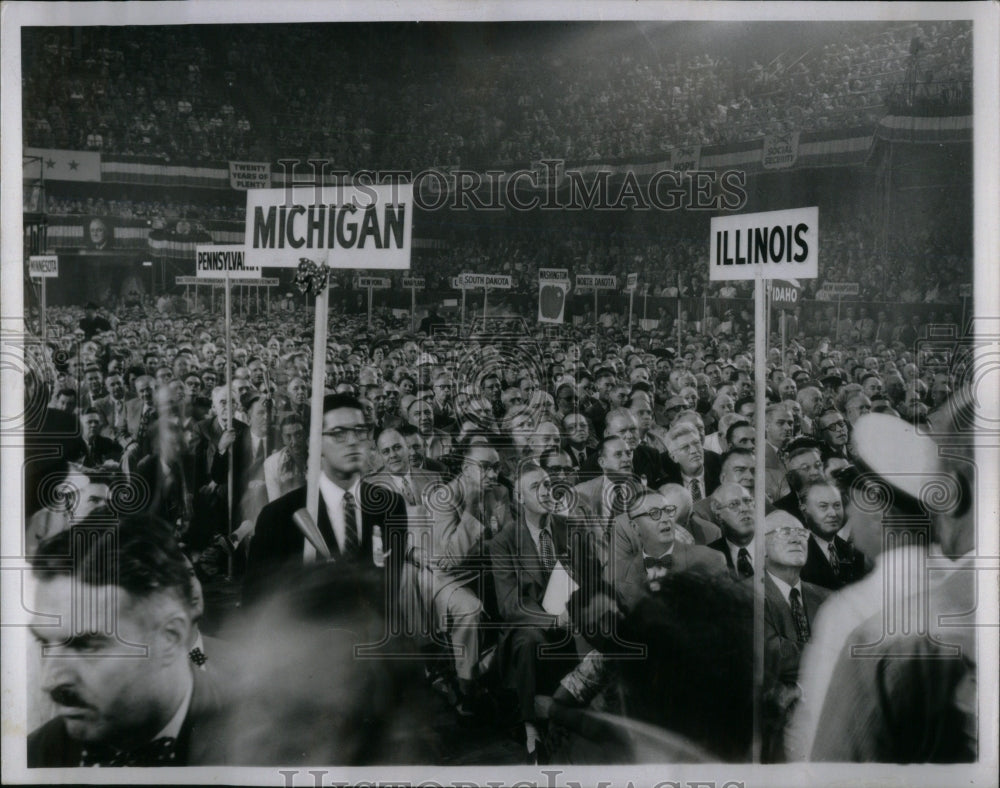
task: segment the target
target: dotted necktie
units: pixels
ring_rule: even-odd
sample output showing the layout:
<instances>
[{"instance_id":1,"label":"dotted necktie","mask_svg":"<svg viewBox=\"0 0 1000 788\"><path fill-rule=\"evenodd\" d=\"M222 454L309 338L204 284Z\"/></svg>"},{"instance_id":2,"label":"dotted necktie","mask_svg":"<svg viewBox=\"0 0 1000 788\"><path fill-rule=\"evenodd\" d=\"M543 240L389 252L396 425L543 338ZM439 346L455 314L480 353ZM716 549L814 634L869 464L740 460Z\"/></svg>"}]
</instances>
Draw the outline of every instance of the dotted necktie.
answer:
<instances>
[{"instance_id":1,"label":"dotted necktie","mask_svg":"<svg viewBox=\"0 0 1000 788\"><path fill-rule=\"evenodd\" d=\"M200 647L195 647L189 651L188 655L190 660L196 667L201 668L207 663L207 657Z\"/></svg>"},{"instance_id":2,"label":"dotted necktie","mask_svg":"<svg viewBox=\"0 0 1000 788\"><path fill-rule=\"evenodd\" d=\"M543 566L546 572L550 572L554 567L556 560L551 535L547 529L542 529L539 533L539 539L540 553Z\"/></svg>"},{"instance_id":3,"label":"dotted necktie","mask_svg":"<svg viewBox=\"0 0 1000 788\"><path fill-rule=\"evenodd\" d=\"M737 555L737 569L740 576L746 578L754 576L754 570L750 560L748 551L744 548L740 548Z\"/></svg>"},{"instance_id":4,"label":"dotted necktie","mask_svg":"<svg viewBox=\"0 0 1000 788\"><path fill-rule=\"evenodd\" d=\"M804 643L808 641L810 636L810 628L800 596L800 592L796 587L790 590L789 598L792 615L795 625L797 639L799 643Z\"/></svg>"},{"instance_id":5,"label":"dotted necktie","mask_svg":"<svg viewBox=\"0 0 1000 788\"><path fill-rule=\"evenodd\" d=\"M344 546L342 551L342 555L354 557L359 551L359 541L357 531L357 519L356 504L353 495L349 492L345 492L343 500L343 508L345 531Z\"/></svg>"},{"instance_id":6,"label":"dotted necktie","mask_svg":"<svg viewBox=\"0 0 1000 788\"><path fill-rule=\"evenodd\" d=\"M154 766L176 764L176 747L177 743L175 737L161 737L133 750L127 751L115 751L108 747L93 746L83 749L80 766L93 767Z\"/></svg>"}]
</instances>

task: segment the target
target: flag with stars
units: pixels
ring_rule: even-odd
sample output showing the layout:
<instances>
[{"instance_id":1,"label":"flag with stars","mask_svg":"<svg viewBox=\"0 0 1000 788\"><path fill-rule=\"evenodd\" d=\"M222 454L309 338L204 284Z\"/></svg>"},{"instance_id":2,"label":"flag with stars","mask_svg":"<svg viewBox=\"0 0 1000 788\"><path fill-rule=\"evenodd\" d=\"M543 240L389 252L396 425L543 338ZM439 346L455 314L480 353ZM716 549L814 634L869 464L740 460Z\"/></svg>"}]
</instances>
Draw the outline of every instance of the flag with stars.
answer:
<instances>
[{"instance_id":1,"label":"flag with stars","mask_svg":"<svg viewBox=\"0 0 1000 788\"><path fill-rule=\"evenodd\" d=\"M35 180L42 178L47 181L101 181L101 156L99 152L36 148L28 148L24 150L23 177L28 180Z\"/></svg>"}]
</instances>

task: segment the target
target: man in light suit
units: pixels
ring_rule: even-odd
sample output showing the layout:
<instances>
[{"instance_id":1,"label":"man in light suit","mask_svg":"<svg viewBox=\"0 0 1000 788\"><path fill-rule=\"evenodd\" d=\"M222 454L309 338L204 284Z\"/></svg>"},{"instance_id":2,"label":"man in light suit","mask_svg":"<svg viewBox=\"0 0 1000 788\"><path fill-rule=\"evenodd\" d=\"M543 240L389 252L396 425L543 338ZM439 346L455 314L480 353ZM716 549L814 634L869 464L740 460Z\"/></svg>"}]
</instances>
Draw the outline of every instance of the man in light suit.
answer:
<instances>
[{"instance_id":1,"label":"man in light suit","mask_svg":"<svg viewBox=\"0 0 1000 788\"><path fill-rule=\"evenodd\" d=\"M829 594L827 590L801 580L801 573L806 560L809 533L796 518L783 510L775 510L765 518L765 625L766 631L764 757L766 763L782 760L783 731L799 695L797 684L801 654L810 637L817 610Z\"/></svg>"},{"instance_id":2,"label":"man in light suit","mask_svg":"<svg viewBox=\"0 0 1000 788\"><path fill-rule=\"evenodd\" d=\"M263 472L268 501L273 501L305 483L306 459L306 428L295 416L287 415L280 420L280 433L282 448L270 454L263 463Z\"/></svg>"},{"instance_id":3,"label":"man in light suit","mask_svg":"<svg viewBox=\"0 0 1000 788\"><path fill-rule=\"evenodd\" d=\"M365 477L368 483L382 486L403 497L406 505L408 528L406 561L402 564L399 590L404 629L424 651L433 652L435 644L442 645L442 639L435 637L433 609L432 567L427 559L432 553L432 532L430 516L424 504L424 493L441 482L441 474L413 466L405 438L397 429L387 428L380 432L376 440L376 447L384 463L384 468Z\"/></svg>"},{"instance_id":4,"label":"man in light suit","mask_svg":"<svg viewBox=\"0 0 1000 788\"><path fill-rule=\"evenodd\" d=\"M474 444L468 448L458 476L446 484L428 487L424 501L433 521L432 553L428 554L418 547L410 556L419 567L430 567L434 626L450 635L461 697L458 708L460 714L470 714L475 695L480 642L479 623L485 598L493 591L488 569L488 548L495 536L511 524L508 493L498 482L500 463L496 450L487 444Z\"/></svg>"},{"instance_id":5,"label":"man in light suit","mask_svg":"<svg viewBox=\"0 0 1000 788\"><path fill-rule=\"evenodd\" d=\"M793 417L784 403L767 405L765 412L765 477L763 491L769 500L773 502L788 494L790 490L786 477L787 470L782 452L792 437L794 425Z\"/></svg>"},{"instance_id":6,"label":"man in light suit","mask_svg":"<svg viewBox=\"0 0 1000 788\"><path fill-rule=\"evenodd\" d=\"M381 431L376 438L376 448L384 463L382 469L371 474L366 478L370 483L385 485L403 497L408 507L415 507L421 505L425 489L432 483L441 481L441 476L438 472L412 467L409 450L402 434L394 428L388 428Z\"/></svg>"},{"instance_id":7,"label":"man in light suit","mask_svg":"<svg viewBox=\"0 0 1000 788\"><path fill-rule=\"evenodd\" d=\"M105 437L118 440L127 433L126 410L126 391L122 377L118 374L110 375L105 376L104 385L108 395L94 401L93 406L102 414L104 425L102 433Z\"/></svg>"},{"instance_id":8,"label":"man in light suit","mask_svg":"<svg viewBox=\"0 0 1000 788\"><path fill-rule=\"evenodd\" d=\"M598 519L603 529L607 531L613 518L625 511L629 494L641 487L632 470L633 451L621 437L608 437L601 441L595 452L597 466L601 469L601 474L587 481L577 484L574 489L578 501L586 506Z\"/></svg>"},{"instance_id":9,"label":"man in light suit","mask_svg":"<svg viewBox=\"0 0 1000 788\"><path fill-rule=\"evenodd\" d=\"M694 569L718 574L725 579L726 565L723 556L716 551L700 545L686 544L675 540L675 528L690 510L690 501L682 487L670 485L666 495L648 489L633 499L626 513L628 525L617 523L612 559L606 568L606 576L613 588L620 608L627 615L648 592L648 583L668 574ZM637 539L627 540L624 532L626 527L631 529ZM637 541L639 549L634 549Z\"/></svg>"},{"instance_id":10,"label":"man in light suit","mask_svg":"<svg viewBox=\"0 0 1000 788\"><path fill-rule=\"evenodd\" d=\"M309 524L306 512L306 486L301 487L266 505L258 517L250 545L243 587L244 605L256 602L289 581L305 563L325 554L333 561L350 563L378 576L386 587L382 596L372 603L384 606L398 599L398 584L406 547L407 527L406 505L402 497L384 487L372 485L360 478L365 458L365 445L370 438L371 427L365 420L361 404L351 395L334 394L324 397L323 433L321 446L320 499L317 522ZM307 543L300 522L320 540L320 544Z\"/></svg>"}]
</instances>

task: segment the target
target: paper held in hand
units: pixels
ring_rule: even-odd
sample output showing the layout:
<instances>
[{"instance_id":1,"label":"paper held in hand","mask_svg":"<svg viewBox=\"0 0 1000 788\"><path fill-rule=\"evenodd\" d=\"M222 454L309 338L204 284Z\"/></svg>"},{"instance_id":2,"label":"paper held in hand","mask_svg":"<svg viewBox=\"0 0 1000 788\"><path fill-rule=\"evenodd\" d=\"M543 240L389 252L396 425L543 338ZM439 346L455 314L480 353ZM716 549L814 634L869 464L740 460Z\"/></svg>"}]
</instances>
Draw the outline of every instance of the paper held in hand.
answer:
<instances>
[{"instance_id":1,"label":"paper held in hand","mask_svg":"<svg viewBox=\"0 0 1000 788\"><path fill-rule=\"evenodd\" d=\"M543 608L548 614L558 615L565 611L569 597L579 586L570 576L561 563L557 561L551 573L542 603Z\"/></svg>"}]
</instances>

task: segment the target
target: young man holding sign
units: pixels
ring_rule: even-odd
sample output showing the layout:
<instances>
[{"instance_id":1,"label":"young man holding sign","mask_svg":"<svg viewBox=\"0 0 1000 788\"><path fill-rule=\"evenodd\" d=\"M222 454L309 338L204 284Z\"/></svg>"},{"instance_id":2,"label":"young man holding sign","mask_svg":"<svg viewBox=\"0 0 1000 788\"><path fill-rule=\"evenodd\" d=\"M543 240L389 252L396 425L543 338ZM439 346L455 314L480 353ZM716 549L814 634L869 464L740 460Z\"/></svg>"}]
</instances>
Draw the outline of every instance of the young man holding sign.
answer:
<instances>
[{"instance_id":1,"label":"young man holding sign","mask_svg":"<svg viewBox=\"0 0 1000 788\"><path fill-rule=\"evenodd\" d=\"M395 604L401 565L404 557L407 526L406 504L402 496L382 486L373 485L360 479L365 459L364 443L371 437L371 425L366 421L361 403L350 395L334 394L323 399L319 514L315 523L306 513L306 487L300 487L265 506L258 518L248 558L243 590L244 604L255 602L282 586L305 563L317 556L335 563L348 563L386 574L387 594L371 603L378 605L390 600Z\"/></svg>"}]
</instances>

